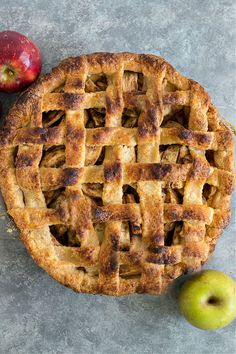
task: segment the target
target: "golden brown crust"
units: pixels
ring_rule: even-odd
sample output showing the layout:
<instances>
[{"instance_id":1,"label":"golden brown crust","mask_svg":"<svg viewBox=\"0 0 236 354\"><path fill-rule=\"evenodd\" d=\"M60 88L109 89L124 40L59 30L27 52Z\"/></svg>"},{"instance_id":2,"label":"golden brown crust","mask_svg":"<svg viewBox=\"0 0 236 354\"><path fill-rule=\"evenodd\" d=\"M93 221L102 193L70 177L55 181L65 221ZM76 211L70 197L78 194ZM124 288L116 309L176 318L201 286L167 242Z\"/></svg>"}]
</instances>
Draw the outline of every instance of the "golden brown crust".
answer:
<instances>
[{"instance_id":1,"label":"golden brown crust","mask_svg":"<svg viewBox=\"0 0 236 354\"><path fill-rule=\"evenodd\" d=\"M184 272L196 269L206 261L223 229L230 220L230 196L234 186L233 163L233 140L229 129L219 120L219 116L208 95L199 84L182 76L162 58L152 55L125 53L94 53L64 60L59 66L43 77L22 95L9 112L4 128L0 132L0 186L9 213L14 219L21 232L21 238L35 261L58 281L78 292L124 295L137 292L157 294L162 293L173 280ZM50 226L55 227L60 236L66 230L72 244L65 245L54 235ZM44 126L42 112L59 111L59 115L49 119ZM131 111L132 117L128 126L123 125L124 109ZM185 110L183 117L178 118L178 111ZM130 188L131 192L124 192L124 188ZM91 109L98 110L89 116ZM106 157L101 158L103 149Z\"/></svg>"}]
</instances>

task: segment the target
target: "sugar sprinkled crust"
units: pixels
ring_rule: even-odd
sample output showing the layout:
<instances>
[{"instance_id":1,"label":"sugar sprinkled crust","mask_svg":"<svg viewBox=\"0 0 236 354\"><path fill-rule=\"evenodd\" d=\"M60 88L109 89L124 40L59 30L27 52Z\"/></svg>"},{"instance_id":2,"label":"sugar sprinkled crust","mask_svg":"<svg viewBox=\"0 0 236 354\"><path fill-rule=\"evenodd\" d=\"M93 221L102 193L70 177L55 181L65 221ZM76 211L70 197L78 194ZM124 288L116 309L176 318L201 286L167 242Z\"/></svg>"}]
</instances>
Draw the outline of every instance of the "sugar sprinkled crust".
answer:
<instances>
[{"instance_id":1,"label":"sugar sprinkled crust","mask_svg":"<svg viewBox=\"0 0 236 354\"><path fill-rule=\"evenodd\" d=\"M207 259L213 250L217 240L230 218L230 196L234 186L233 163L233 141L230 131L220 120L219 116L208 95L198 83L182 76L162 58L152 55L125 53L95 53L65 60L23 94L9 112L4 128L0 132L0 186L9 213L20 230L22 240L36 262L58 281L78 292L123 295L137 292L156 294L163 293L172 281L185 272L199 268Z\"/></svg>"}]
</instances>

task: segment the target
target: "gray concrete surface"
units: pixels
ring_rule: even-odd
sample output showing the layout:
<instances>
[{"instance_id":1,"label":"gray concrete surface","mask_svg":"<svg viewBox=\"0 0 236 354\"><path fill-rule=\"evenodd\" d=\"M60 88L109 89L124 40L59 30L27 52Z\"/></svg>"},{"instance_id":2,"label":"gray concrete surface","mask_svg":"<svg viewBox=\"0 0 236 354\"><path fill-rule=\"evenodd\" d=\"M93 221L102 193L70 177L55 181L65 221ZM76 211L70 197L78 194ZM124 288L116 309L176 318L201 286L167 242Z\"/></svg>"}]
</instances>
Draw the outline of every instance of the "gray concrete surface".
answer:
<instances>
[{"instance_id":1,"label":"gray concrete surface","mask_svg":"<svg viewBox=\"0 0 236 354\"><path fill-rule=\"evenodd\" d=\"M179 286L183 279L177 281L165 297L135 296L116 298L82 295L78 295L49 278L45 272L36 266L21 243L11 221L5 214L4 204L0 202L0 354L17 353L27 354L61 353L65 354L76 353L128 353L213 354L223 353L230 354L236 353L235 322L223 329L213 332L205 332L192 327L179 315L176 302ZM40 1L26 0L0 0L0 30L13 29L32 37L40 48L43 56L43 74L67 56L96 51L129 51L155 53L164 57L184 74L198 81L207 89L223 116L233 123L236 117L235 96L235 47L235 0L157 1L107 0L91 1L44 0ZM212 268L221 270L232 276L236 275L235 248L236 244L235 233L236 229L235 198L232 221L219 242L215 252L205 268ZM15 95L1 95L5 112L15 99Z\"/></svg>"}]
</instances>

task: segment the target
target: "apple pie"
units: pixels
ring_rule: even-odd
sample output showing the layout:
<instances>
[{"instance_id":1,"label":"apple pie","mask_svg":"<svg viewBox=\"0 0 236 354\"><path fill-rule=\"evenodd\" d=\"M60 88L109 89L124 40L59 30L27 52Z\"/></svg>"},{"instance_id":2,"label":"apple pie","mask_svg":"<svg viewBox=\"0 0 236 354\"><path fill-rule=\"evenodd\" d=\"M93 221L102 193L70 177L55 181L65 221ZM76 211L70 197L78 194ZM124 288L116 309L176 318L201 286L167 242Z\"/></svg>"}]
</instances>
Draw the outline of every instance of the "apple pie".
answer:
<instances>
[{"instance_id":1,"label":"apple pie","mask_svg":"<svg viewBox=\"0 0 236 354\"><path fill-rule=\"evenodd\" d=\"M9 213L20 230L22 240L34 260L56 280L78 292L95 294L122 295L134 293L162 294L171 282L182 274L199 268L206 261L213 250L219 236L230 220L230 199L234 185L233 162L233 138L229 129L222 121L208 94L198 83L181 75L162 58L152 55L125 53L95 53L66 59L23 94L9 112L4 126L0 133L0 186Z\"/></svg>"}]
</instances>

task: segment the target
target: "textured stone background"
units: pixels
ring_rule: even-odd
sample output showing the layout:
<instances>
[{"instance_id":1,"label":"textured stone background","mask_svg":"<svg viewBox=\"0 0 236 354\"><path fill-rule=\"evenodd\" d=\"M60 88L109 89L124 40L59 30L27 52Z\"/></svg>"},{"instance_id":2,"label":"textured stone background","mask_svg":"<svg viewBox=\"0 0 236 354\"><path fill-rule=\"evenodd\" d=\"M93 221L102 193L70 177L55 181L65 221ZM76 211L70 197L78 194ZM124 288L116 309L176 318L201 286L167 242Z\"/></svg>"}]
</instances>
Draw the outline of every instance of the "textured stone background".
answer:
<instances>
[{"instance_id":1,"label":"textured stone background","mask_svg":"<svg viewBox=\"0 0 236 354\"><path fill-rule=\"evenodd\" d=\"M176 302L179 286L183 279L177 281L170 291L165 297L137 296L114 298L76 294L52 280L47 274L35 265L18 239L18 234L9 218L5 216L3 203L0 202L0 354L15 353L61 353L65 354L76 353L156 353L160 354L235 353L235 323L223 329L213 332L206 332L193 328L179 315ZM40 48L43 56L43 72L48 71L62 59L70 55L96 51L129 51L155 53L164 57L184 74L198 81L207 89L223 116L233 123L235 119L235 72L235 28L235 0L158 1L92 0L70 1L44 0L40 1L26 0L0 0L0 30L11 29L19 31L33 38ZM236 215L235 217L235 201L232 222L218 244L214 254L205 268L219 269L232 276L236 274L235 249ZM14 95L10 96L1 94L0 98L3 102L6 111L15 99Z\"/></svg>"}]
</instances>

